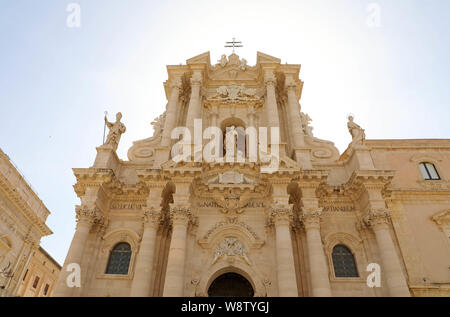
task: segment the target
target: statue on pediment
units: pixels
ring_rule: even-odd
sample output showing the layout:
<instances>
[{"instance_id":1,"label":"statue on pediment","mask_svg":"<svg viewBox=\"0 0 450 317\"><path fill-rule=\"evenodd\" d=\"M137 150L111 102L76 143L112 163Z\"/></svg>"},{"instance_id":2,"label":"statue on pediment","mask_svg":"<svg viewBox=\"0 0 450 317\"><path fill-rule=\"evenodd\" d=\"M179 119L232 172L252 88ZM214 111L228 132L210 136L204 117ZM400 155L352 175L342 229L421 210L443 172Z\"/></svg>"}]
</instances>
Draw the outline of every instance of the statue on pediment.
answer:
<instances>
[{"instance_id":1,"label":"statue on pediment","mask_svg":"<svg viewBox=\"0 0 450 317\"><path fill-rule=\"evenodd\" d=\"M351 133L352 139L352 143L355 144L361 144L364 142L365 138L365 130L363 129L357 124L353 121L354 117L352 115L348 116L348 120L349 120L347 124L350 135Z\"/></svg>"},{"instance_id":2,"label":"statue on pediment","mask_svg":"<svg viewBox=\"0 0 450 317\"><path fill-rule=\"evenodd\" d=\"M108 121L106 115L104 119L106 124L106 125L109 129L109 133L108 133L106 141L104 145L108 145L112 147L114 151L117 150L118 145L122 134L125 133L126 129L125 125L121 122L120 121L122 117L121 111L116 114L116 121L114 122L110 122Z\"/></svg>"}]
</instances>

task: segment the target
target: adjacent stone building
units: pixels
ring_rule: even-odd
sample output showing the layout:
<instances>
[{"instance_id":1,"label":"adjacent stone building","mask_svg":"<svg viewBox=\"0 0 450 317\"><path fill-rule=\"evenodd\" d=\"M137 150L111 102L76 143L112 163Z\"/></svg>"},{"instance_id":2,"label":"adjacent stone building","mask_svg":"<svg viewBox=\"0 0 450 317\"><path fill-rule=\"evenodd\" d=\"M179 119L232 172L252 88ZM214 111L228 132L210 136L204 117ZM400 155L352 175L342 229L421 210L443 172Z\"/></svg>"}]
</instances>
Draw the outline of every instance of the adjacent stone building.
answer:
<instances>
[{"instance_id":1,"label":"adjacent stone building","mask_svg":"<svg viewBox=\"0 0 450 317\"><path fill-rule=\"evenodd\" d=\"M40 246L34 253L24 275L18 292L18 296L23 297L48 297L52 296L61 268L60 264L55 260Z\"/></svg>"},{"instance_id":2,"label":"adjacent stone building","mask_svg":"<svg viewBox=\"0 0 450 317\"><path fill-rule=\"evenodd\" d=\"M147 139L134 142L128 153L128 161L119 160L115 152L125 128L118 113L115 123L107 122L110 130L106 144L97 148L97 156L92 168L74 168L77 183L73 186L82 203L76 207L77 227L54 296L416 296L450 296L450 140L367 140L363 129L349 117L348 127L352 141L341 155L332 142L314 137L309 117L300 107L303 82L299 79L300 65L281 63L280 59L258 52L256 65L252 66L235 54L224 56L213 66L208 52L187 60L186 65L168 66L168 79L164 84L168 102L165 113L154 121L155 134ZM208 142L220 138L219 149L236 159L207 160ZM66 267L74 263L80 265L80 287L68 287ZM179 132L175 127L188 127L194 142L178 142ZM188 159L178 160L182 148L194 154ZM218 130L232 139L216 134Z\"/></svg>"},{"instance_id":3,"label":"adjacent stone building","mask_svg":"<svg viewBox=\"0 0 450 317\"><path fill-rule=\"evenodd\" d=\"M16 168L7 155L0 148L0 296L19 296L19 290L20 286L34 253L39 252L39 248L41 237L53 234L45 223L47 218L50 213L43 203L21 174Z\"/></svg>"}]
</instances>

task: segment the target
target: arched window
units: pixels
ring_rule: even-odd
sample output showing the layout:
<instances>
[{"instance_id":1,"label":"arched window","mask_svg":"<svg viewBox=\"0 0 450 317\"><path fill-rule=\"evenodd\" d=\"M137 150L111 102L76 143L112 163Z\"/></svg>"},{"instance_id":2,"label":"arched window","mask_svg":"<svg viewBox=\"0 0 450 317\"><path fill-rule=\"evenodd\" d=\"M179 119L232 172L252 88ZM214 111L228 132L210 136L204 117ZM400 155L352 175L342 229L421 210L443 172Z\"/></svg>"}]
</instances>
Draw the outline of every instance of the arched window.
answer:
<instances>
[{"instance_id":1,"label":"arched window","mask_svg":"<svg viewBox=\"0 0 450 317\"><path fill-rule=\"evenodd\" d=\"M336 245L333 249L332 254L332 258L335 275L335 277L359 277L354 257L349 248L343 245Z\"/></svg>"},{"instance_id":2,"label":"arched window","mask_svg":"<svg viewBox=\"0 0 450 317\"><path fill-rule=\"evenodd\" d=\"M129 266L131 255L131 248L129 244L125 242L121 242L116 244L110 253L108 264L106 270L106 274L128 274Z\"/></svg>"},{"instance_id":3,"label":"arched window","mask_svg":"<svg viewBox=\"0 0 450 317\"><path fill-rule=\"evenodd\" d=\"M433 163L423 162L419 164L419 167L425 180L440 180L440 177Z\"/></svg>"}]
</instances>

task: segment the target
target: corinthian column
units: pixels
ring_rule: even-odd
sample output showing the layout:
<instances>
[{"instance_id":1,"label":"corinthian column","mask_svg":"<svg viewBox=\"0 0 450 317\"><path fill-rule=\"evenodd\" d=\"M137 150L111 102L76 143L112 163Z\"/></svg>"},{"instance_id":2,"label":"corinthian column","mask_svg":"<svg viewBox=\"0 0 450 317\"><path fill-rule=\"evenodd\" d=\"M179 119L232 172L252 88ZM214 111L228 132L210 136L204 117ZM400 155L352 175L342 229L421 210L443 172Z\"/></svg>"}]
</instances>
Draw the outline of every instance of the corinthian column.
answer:
<instances>
[{"instance_id":1,"label":"corinthian column","mask_svg":"<svg viewBox=\"0 0 450 317\"><path fill-rule=\"evenodd\" d=\"M401 297L409 297L410 295L409 289L397 254L393 240L389 231L389 213L387 210L379 209L377 210L370 210L364 221L368 226L371 226L375 233L376 239L379 249L382 263L381 268L381 274L385 274L386 281L390 296Z\"/></svg>"},{"instance_id":2,"label":"corinthian column","mask_svg":"<svg viewBox=\"0 0 450 317\"><path fill-rule=\"evenodd\" d=\"M165 297L182 297L184 289L184 273L186 253L187 227L192 216L189 206L171 205L170 219L172 224L172 234L168 258L164 288L163 295Z\"/></svg>"},{"instance_id":3,"label":"corinthian column","mask_svg":"<svg viewBox=\"0 0 450 317\"><path fill-rule=\"evenodd\" d=\"M264 78L266 86L266 107L267 123L269 127L279 127L279 119L277 106L275 89L276 81L275 75L271 72L266 72Z\"/></svg>"},{"instance_id":4,"label":"corinthian column","mask_svg":"<svg viewBox=\"0 0 450 317\"><path fill-rule=\"evenodd\" d=\"M302 220L306 233L307 246L308 252L310 271L311 277L312 293L314 297L327 297L331 296L331 289L329 281L329 274L320 233L320 220L321 210L319 209L313 212L304 210Z\"/></svg>"},{"instance_id":5,"label":"corinthian column","mask_svg":"<svg viewBox=\"0 0 450 317\"><path fill-rule=\"evenodd\" d=\"M201 118L201 107L200 92L202 81L202 77L200 72L195 72L192 76L190 80L191 84L191 94L188 109L187 117L186 121L186 125L191 132L191 137L193 137L194 125L194 120L200 118Z\"/></svg>"},{"instance_id":6,"label":"corinthian column","mask_svg":"<svg viewBox=\"0 0 450 317\"><path fill-rule=\"evenodd\" d=\"M297 93L296 95L297 86L292 78L288 77L286 81L287 94L288 98L288 108L287 106L288 113L290 132L292 138L293 144L295 148L304 147L304 135L302 129L302 124L300 114L300 105L297 99Z\"/></svg>"},{"instance_id":7,"label":"corinthian column","mask_svg":"<svg viewBox=\"0 0 450 317\"><path fill-rule=\"evenodd\" d=\"M74 288L68 287L66 280L70 272L67 272L67 265L74 263L80 265L85 247L89 234L89 232L94 222L99 220L101 218L99 214L96 210L96 207L90 208L83 206L76 206L76 214L77 224L75 233L73 238L61 272L59 276L56 288L53 296L58 297L65 297L73 295ZM81 285L82 288L85 285Z\"/></svg>"},{"instance_id":8,"label":"corinthian column","mask_svg":"<svg viewBox=\"0 0 450 317\"><path fill-rule=\"evenodd\" d=\"M176 127L177 112L179 96L181 88L181 78L177 77L171 85L172 90L168 101L166 114L163 133L162 135L161 146L165 147L169 147L171 143L171 131Z\"/></svg>"},{"instance_id":9,"label":"corinthian column","mask_svg":"<svg viewBox=\"0 0 450 317\"><path fill-rule=\"evenodd\" d=\"M290 227L292 216L292 205L283 205L275 204L272 206L271 219L275 226L276 240L276 253L277 271L278 291L279 297L298 297L298 292L293 254L292 241L290 231Z\"/></svg>"},{"instance_id":10,"label":"corinthian column","mask_svg":"<svg viewBox=\"0 0 450 317\"><path fill-rule=\"evenodd\" d=\"M160 211L151 207L144 211L144 230L136 262L135 269L130 296L135 297L143 297L150 296L150 292L152 287L151 281L153 269L154 254L157 230L160 222L161 215Z\"/></svg>"}]
</instances>

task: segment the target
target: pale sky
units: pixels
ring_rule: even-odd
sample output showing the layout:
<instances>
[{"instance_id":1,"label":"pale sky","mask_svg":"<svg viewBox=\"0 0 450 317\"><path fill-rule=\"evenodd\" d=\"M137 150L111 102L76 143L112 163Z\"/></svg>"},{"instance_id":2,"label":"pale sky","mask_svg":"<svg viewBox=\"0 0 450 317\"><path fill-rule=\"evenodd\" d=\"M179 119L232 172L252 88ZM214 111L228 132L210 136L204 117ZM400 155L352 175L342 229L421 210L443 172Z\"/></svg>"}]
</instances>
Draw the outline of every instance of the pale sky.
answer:
<instances>
[{"instance_id":1,"label":"pale sky","mask_svg":"<svg viewBox=\"0 0 450 317\"><path fill-rule=\"evenodd\" d=\"M55 234L42 239L42 245L58 262L63 263L75 229L75 205L80 203L72 187L76 181L71 168L93 166L97 146L101 145L103 136L103 114L106 109L112 121L116 112L121 111L127 131L122 137L118 152L119 158L127 160L126 154L133 141L152 136L151 121L165 110L166 102L162 83L167 79L166 66L179 64L194 56L210 51L212 64L232 50L222 47L235 36L245 46L237 50L238 55L254 66L257 50L279 58L283 63L302 64L300 77L304 82L302 108L313 120L315 136L334 142L342 154L351 139L346 126L348 113L353 113L356 122L364 128L368 139L385 139L450 138L450 31L450 0L417 1L411 0L379 1L336 0L284 1L194 1L89 0L71 1L0 0L0 146L18 166L51 212L47 224ZM68 28L66 22L69 13L65 10L70 3L78 3L81 9L81 28Z\"/></svg>"}]
</instances>

